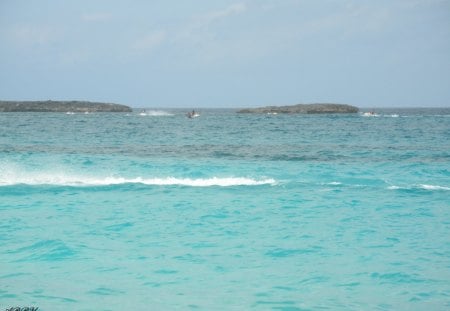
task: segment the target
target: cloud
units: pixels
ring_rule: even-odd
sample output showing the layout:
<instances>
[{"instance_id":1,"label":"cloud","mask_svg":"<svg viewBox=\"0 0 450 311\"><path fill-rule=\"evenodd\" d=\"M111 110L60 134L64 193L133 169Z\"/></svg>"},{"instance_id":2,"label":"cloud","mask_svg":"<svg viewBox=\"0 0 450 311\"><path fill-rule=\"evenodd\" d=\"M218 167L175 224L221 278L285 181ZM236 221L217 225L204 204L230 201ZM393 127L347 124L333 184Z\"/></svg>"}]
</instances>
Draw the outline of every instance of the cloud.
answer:
<instances>
[{"instance_id":1,"label":"cloud","mask_svg":"<svg viewBox=\"0 0 450 311\"><path fill-rule=\"evenodd\" d=\"M167 35L165 31L159 30L158 31L154 31L136 40L132 46L132 47L135 52L142 53L148 52L154 49L162 44L166 38Z\"/></svg>"},{"instance_id":2,"label":"cloud","mask_svg":"<svg viewBox=\"0 0 450 311\"><path fill-rule=\"evenodd\" d=\"M210 11L205 14L196 17L187 24L175 34L174 41L183 45L199 47L208 42L213 41L216 36L219 29L215 29L211 25L220 20L243 13L248 9L245 3L236 3L220 10Z\"/></svg>"},{"instance_id":3,"label":"cloud","mask_svg":"<svg viewBox=\"0 0 450 311\"><path fill-rule=\"evenodd\" d=\"M224 9L207 13L203 18L203 22L210 23L223 18L230 16L239 14L245 11L246 11L247 7L246 7L245 3L238 3L230 6Z\"/></svg>"},{"instance_id":4,"label":"cloud","mask_svg":"<svg viewBox=\"0 0 450 311\"><path fill-rule=\"evenodd\" d=\"M20 46L25 46L23 47L32 46L44 46L50 43L58 38L58 32L54 29L49 27L45 27L24 25L20 25L10 29L9 33L9 37L12 42Z\"/></svg>"}]
</instances>

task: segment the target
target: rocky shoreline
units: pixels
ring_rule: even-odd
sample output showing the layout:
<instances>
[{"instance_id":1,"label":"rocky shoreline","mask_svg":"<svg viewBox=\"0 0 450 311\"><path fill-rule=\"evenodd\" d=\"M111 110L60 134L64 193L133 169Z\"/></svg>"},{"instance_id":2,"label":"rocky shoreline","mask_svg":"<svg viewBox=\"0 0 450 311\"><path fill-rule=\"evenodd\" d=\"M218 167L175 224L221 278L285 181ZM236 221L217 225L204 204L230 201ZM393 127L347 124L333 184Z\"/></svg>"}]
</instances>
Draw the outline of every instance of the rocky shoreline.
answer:
<instances>
[{"instance_id":1,"label":"rocky shoreline","mask_svg":"<svg viewBox=\"0 0 450 311\"><path fill-rule=\"evenodd\" d=\"M47 101L0 101L0 112L68 112L81 113L104 112L131 112L133 108L123 105L110 103L106 103L83 101L55 101L49 100Z\"/></svg>"},{"instance_id":2,"label":"rocky shoreline","mask_svg":"<svg viewBox=\"0 0 450 311\"><path fill-rule=\"evenodd\" d=\"M356 113L360 110L357 107L349 105L344 104L322 103L318 103L314 104L300 104L288 106L271 106L255 108L248 108L237 111L237 113L250 113L273 114L277 113L294 114L294 113L301 114L324 114L347 113Z\"/></svg>"}]
</instances>

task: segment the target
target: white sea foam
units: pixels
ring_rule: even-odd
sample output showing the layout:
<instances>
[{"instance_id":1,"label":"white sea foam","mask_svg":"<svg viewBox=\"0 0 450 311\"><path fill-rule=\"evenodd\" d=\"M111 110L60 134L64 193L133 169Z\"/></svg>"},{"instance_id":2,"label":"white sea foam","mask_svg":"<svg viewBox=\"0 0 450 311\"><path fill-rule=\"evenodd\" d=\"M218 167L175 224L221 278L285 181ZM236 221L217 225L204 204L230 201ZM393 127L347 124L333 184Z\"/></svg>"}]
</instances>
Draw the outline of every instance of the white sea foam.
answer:
<instances>
[{"instance_id":1,"label":"white sea foam","mask_svg":"<svg viewBox=\"0 0 450 311\"><path fill-rule=\"evenodd\" d=\"M422 185L418 185L423 189L428 190L450 190L450 187L441 186L437 185L433 185L421 184Z\"/></svg>"},{"instance_id":2,"label":"white sea foam","mask_svg":"<svg viewBox=\"0 0 450 311\"><path fill-rule=\"evenodd\" d=\"M379 117L380 115L376 113L372 112L364 112L360 114L361 116L366 117Z\"/></svg>"},{"instance_id":3,"label":"white sea foam","mask_svg":"<svg viewBox=\"0 0 450 311\"><path fill-rule=\"evenodd\" d=\"M401 187L393 185L391 186L389 186L388 189L391 190L396 190L401 189Z\"/></svg>"},{"instance_id":4,"label":"white sea foam","mask_svg":"<svg viewBox=\"0 0 450 311\"><path fill-rule=\"evenodd\" d=\"M170 113L170 112L158 110L151 110L149 111L144 111L139 113L140 116L172 116L175 114Z\"/></svg>"},{"instance_id":5,"label":"white sea foam","mask_svg":"<svg viewBox=\"0 0 450 311\"><path fill-rule=\"evenodd\" d=\"M397 186L393 185L388 187L389 190L406 190L415 189L432 190L430 191L436 190L440 190L449 191L450 189L450 187L441 186L437 185L433 185L421 184L420 185L404 186L405 187L399 186Z\"/></svg>"},{"instance_id":6,"label":"white sea foam","mask_svg":"<svg viewBox=\"0 0 450 311\"><path fill-rule=\"evenodd\" d=\"M256 179L241 177L227 177L223 178L217 177L195 179L191 178L163 177L164 178L145 178L141 177L129 178L113 176L99 178L99 177L80 176L61 174L37 173L25 174L13 175L9 174L0 176L0 186L7 186L23 184L26 185L44 185L67 186L102 186L128 184L139 184L160 186L173 185L199 187L222 186L220 187L239 186L253 186L269 184L275 184L275 180L270 178L262 179Z\"/></svg>"}]
</instances>

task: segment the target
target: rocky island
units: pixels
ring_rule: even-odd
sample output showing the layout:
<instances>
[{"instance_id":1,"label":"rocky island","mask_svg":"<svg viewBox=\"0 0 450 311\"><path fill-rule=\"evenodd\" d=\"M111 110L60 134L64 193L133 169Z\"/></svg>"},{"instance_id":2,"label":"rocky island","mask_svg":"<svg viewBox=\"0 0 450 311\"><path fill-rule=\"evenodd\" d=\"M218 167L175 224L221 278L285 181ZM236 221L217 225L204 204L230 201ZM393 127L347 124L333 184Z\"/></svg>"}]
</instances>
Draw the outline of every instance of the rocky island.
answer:
<instances>
[{"instance_id":1,"label":"rocky island","mask_svg":"<svg viewBox=\"0 0 450 311\"><path fill-rule=\"evenodd\" d=\"M50 100L46 101L0 101L0 112L69 112L80 113L103 112L130 112L133 110L129 107L124 105L109 103L104 103L84 101L55 101Z\"/></svg>"},{"instance_id":2,"label":"rocky island","mask_svg":"<svg viewBox=\"0 0 450 311\"><path fill-rule=\"evenodd\" d=\"M258 113L273 114L277 113L294 114L294 113L301 114L324 114L347 113L357 113L359 109L354 106L344 104L322 103L316 103L314 104L301 104L286 106L271 106L256 108L248 108L237 111L239 113Z\"/></svg>"}]
</instances>

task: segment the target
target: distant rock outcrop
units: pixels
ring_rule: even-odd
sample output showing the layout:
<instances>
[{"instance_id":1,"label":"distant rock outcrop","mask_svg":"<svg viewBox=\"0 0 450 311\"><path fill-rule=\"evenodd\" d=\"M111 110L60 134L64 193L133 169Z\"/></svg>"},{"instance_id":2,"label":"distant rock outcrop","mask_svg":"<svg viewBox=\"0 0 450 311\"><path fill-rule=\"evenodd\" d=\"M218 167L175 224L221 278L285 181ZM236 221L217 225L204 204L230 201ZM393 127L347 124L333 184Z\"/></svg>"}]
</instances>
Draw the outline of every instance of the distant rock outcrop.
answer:
<instances>
[{"instance_id":1,"label":"distant rock outcrop","mask_svg":"<svg viewBox=\"0 0 450 311\"><path fill-rule=\"evenodd\" d=\"M124 105L109 103L104 103L84 101L55 101L50 100L46 101L0 101L0 112L72 112L76 113L105 112L130 112L133 110L129 107Z\"/></svg>"},{"instance_id":2,"label":"distant rock outcrop","mask_svg":"<svg viewBox=\"0 0 450 311\"><path fill-rule=\"evenodd\" d=\"M271 106L256 108L251 108L243 109L236 112L241 113L277 113L283 113L292 114L296 113L301 114L324 114L347 113L357 113L359 109L354 106L342 104L322 103L317 103L315 104L300 104L288 106Z\"/></svg>"}]
</instances>

